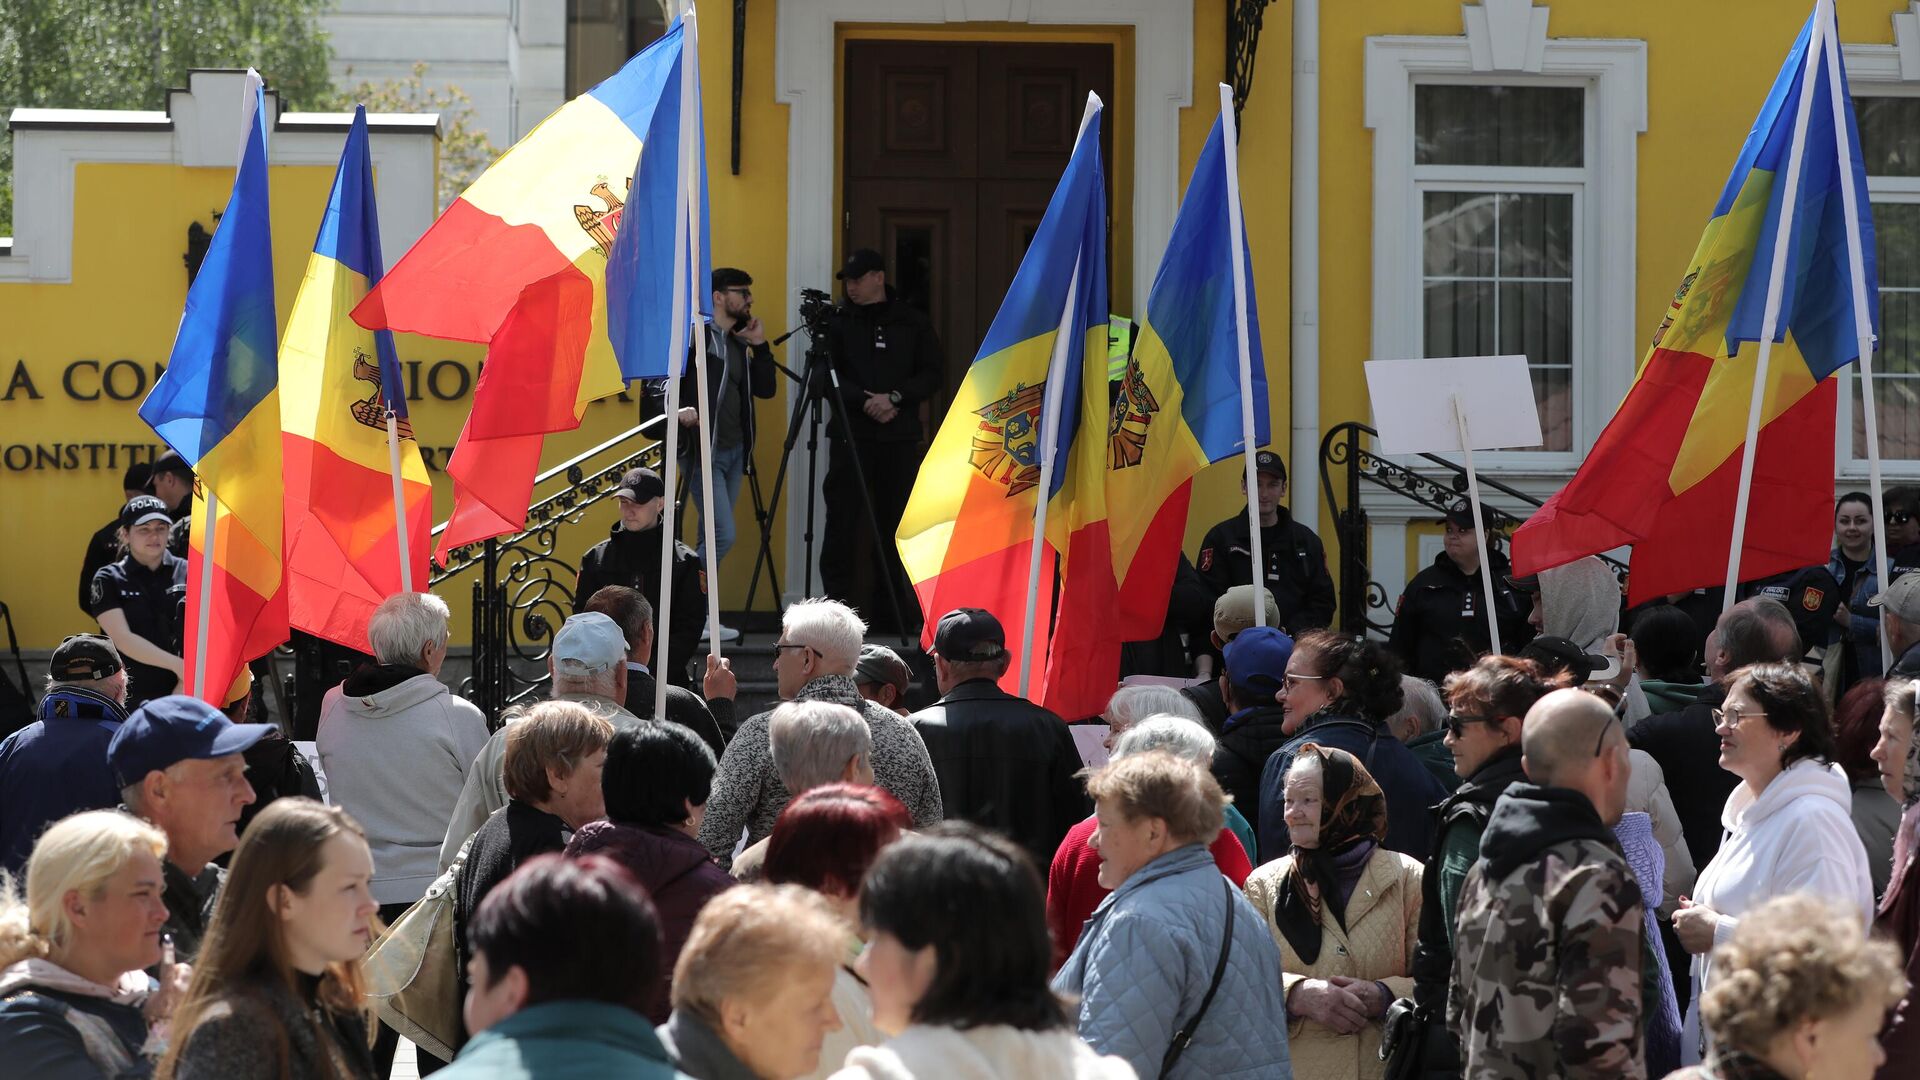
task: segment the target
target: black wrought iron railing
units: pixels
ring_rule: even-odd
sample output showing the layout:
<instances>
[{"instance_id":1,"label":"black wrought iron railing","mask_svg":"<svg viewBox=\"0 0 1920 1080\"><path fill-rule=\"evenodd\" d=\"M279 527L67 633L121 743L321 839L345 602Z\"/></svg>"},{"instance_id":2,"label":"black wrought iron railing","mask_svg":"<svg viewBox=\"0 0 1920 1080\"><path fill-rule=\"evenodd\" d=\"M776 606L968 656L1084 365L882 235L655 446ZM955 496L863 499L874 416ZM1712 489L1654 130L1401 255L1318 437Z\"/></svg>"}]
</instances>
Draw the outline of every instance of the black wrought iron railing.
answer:
<instances>
[{"instance_id":1,"label":"black wrought iron railing","mask_svg":"<svg viewBox=\"0 0 1920 1080\"><path fill-rule=\"evenodd\" d=\"M1369 521L1361 499L1363 484L1388 490L1441 514L1465 496L1468 485L1464 465L1434 454L1407 455L1417 463L1414 468L1372 450L1366 441L1378 436L1377 430L1354 420L1336 425L1322 438L1320 457L1320 477L1323 493L1334 516L1339 578L1339 621L1344 632L1390 631L1392 598L1371 575L1368 541ZM1505 551L1507 536L1524 520L1482 498L1482 510L1491 549ZM1538 498L1482 474L1478 477L1481 489L1535 510L1544 504ZM1627 565L1607 556L1600 556L1623 578ZM1337 484L1334 472L1344 466L1344 475Z\"/></svg>"},{"instance_id":2,"label":"black wrought iron railing","mask_svg":"<svg viewBox=\"0 0 1920 1080\"><path fill-rule=\"evenodd\" d=\"M663 419L657 416L537 475L533 491L550 491L529 506L526 527L518 532L451 550L444 568L437 568L429 580L435 589L468 573L474 573L472 622L473 672L461 685L461 692L492 720L505 707L540 696L550 677L547 661L554 633L572 611L579 566L557 552L564 526L580 522L591 508L614 497L621 475L635 467L661 468ZM448 526L444 522L433 529L436 539Z\"/></svg>"}]
</instances>

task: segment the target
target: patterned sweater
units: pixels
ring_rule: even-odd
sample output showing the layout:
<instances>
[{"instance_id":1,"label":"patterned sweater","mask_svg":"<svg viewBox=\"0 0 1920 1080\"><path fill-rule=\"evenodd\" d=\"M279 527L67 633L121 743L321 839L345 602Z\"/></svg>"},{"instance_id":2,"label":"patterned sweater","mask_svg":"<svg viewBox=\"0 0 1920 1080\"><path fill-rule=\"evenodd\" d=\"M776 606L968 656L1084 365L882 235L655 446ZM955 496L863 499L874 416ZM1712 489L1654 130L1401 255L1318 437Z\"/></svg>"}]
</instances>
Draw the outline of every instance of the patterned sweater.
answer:
<instances>
[{"instance_id":1,"label":"patterned sweater","mask_svg":"<svg viewBox=\"0 0 1920 1080\"><path fill-rule=\"evenodd\" d=\"M712 852L723 868L728 868L744 827L750 845L769 835L779 816L792 797L775 771L769 740L770 711L757 714L743 722L721 758L699 834L700 841ZM915 828L925 828L942 820L943 810L937 777L923 740L908 721L892 711L861 698L850 675L823 675L805 684L793 699L822 701L854 707L867 719L872 735L872 765L876 785L893 794L909 810Z\"/></svg>"}]
</instances>

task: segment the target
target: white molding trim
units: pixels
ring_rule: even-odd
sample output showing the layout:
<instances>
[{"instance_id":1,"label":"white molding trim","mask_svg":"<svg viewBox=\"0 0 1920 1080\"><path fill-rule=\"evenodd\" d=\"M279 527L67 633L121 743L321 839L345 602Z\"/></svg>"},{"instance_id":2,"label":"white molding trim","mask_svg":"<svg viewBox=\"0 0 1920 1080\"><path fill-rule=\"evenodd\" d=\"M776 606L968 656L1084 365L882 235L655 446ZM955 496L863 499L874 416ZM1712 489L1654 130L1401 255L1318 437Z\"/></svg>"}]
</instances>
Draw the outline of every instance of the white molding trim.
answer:
<instances>
[{"instance_id":1,"label":"white molding trim","mask_svg":"<svg viewBox=\"0 0 1920 1080\"><path fill-rule=\"evenodd\" d=\"M1892 14L1895 43L1892 49L1897 58L1899 77L1908 81L1920 81L1920 0L1912 0L1908 12ZM1852 76L1853 50L1871 48L1877 51L1885 50L1885 46L1846 46L1849 76Z\"/></svg>"},{"instance_id":2,"label":"white molding trim","mask_svg":"<svg viewBox=\"0 0 1920 1080\"><path fill-rule=\"evenodd\" d=\"M1143 311L1152 276L1169 237L1178 203L1180 112L1192 103L1194 21L1192 0L783 0L776 20L775 101L789 106L787 282L790 304L797 306L800 288L831 284L840 208L834 202L841 150L838 122L836 26L847 23L913 25L971 23L1126 26L1134 30L1132 195L1133 275L1132 311ZM806 573L802 543L807 500L788 499L785 603L800 597L796 587ZM806 475L793 480L817 500L822 477ZM971 349L973 344L946 342L947 349Z\"/></svg>"},{"instance_id":3,"label":"white molding trim","mask_svg":"<svg viewBox=\"0 0 1920 1080\"><path fill-rule=\"evenodd\" d=\"M15 227L10 251L0 258L0 283L71 284L79 164L171 164L233 169L241 143L238 73L194 71L189 80L190 90L170 93L168 112L20 109L12 111L9 124L14 147ZM380 213L382 249L395 259L412 245L436 217L437 115L369 115L370 141ZM351 114L279 113L269 140L270 165L337 166ZM268 109L277 111L277 98L269 92ZM183 248L187 217L180 221Z\"/></svg>"},{"instance_id":4,"label":"white molding trim","mask_svg":"<svg viewBox=\"0 0 1920 1080\"><path fill-rule=\"evenodd\" d=\"M1581 362L1575 373L1579 411L1572 453L1495 453L1487 455L1488 471L1545 470L1570 475L1630 386L1640 352L1635 306L1635 229L1602 227L1605 222L1637 221L1637 139L1647 128L1647 44L1631 39L1544 39L1537 74L1498 76L1480 72L1469 36L1377 36L1366 40L1364 118L1374 133L1371 359L1415 358L1425 351L1418 324L1404 315L1422 310L1418 279L1405 269L1422 265L1422 230L1413 163L1414 84L1421 79L1584 86L1589 89L1589 156L1594 181L1585 203L1580 241L1592 255L1581 262L1587 279L1579 285L1588 307L1580 320ZM1535 8L1532 17L1544 28L1545 10ZM1504 9L1496 7L1477 18L1494 19ZM1465 7L1470 24L1479 8Z\"/></svg>"},{"instance_id":5,"label":"white molding trim","mask_svg":"<svg viewBox=\"0 0 1920 1080\"><path fill-rule=\"evenodd\" d=\"M1536 7L1531 0L1482 0L1479 5L1462 5L1463 26L1476 72L1514 72L1539 73L1543 67L1550 11L1545 7Z\"/></svg>"}]
</instances>

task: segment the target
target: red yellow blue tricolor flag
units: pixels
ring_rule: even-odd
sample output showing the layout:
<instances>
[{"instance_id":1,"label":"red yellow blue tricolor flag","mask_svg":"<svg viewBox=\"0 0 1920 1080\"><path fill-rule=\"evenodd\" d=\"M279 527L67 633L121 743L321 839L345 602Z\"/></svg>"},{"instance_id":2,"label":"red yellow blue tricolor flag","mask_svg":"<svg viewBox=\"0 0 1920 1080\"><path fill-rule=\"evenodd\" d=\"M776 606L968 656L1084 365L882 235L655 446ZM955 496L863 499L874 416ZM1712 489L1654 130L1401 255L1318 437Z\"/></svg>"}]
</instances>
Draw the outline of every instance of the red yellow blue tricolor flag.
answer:
<instances>
[{"instance_id":1,"label":"red yellow blue tricolor flag","mask_svg":"<svg viewBox=\"0 0 1920 1080\"><path fill-rule=\"evenodd\" d=\"M266 140L268 119L259 74L249 70L244 110L246 136L230 197L200 269L191 286L166 372L140 406L139 416L195 469L199 484L193 509L184 660L188 676L185 691L219 706L245 662L266 653L288 637L288 612L283 570L282 455Z\"/></svg>"},{"instance_id":2,"label":"red yellow blue tricolor flag","mask_svg":"<svg viewBox=\"0 0 1920 1080\"><path fill-rule=\"evenodd\" d=\"M1097 714L1112 690L1119 652L1105 669L1074 653L1111 636L1114 591L1104 498L1104 443L1096 437L1108 413L1105 362L1107 333L1106 194L1100 147L1101 103L1091 94L1072 156L1004 300L924 460L896 537L902 559L926 618L927 645L940 614L957 607L981 607L993 612L1007 630L1008 646L1020 659L1003 682L1017 692L1021 666L1049 655L1044 681L1029 696L1068 718ZM1037 610L1030 635L1024 629L1036 541L1042 570L1032 597ZM1035 538L1035 516L1041 498L1048 499L1045 538ZM1059 608L1054 612L1053 553L1061 554Z\"/></svg>"},{"instance_id":3,"label":"red yellow blue tricolor flag","mask_svg":"<svg viewBox=\"0 0 1920 1080\"><path fill-rule=\"evenodd\" d=\"M683 24L679 22L602 84L558 109L471 184L352 313L359 325L489 344L488 360L476 389L474 406L447 470L455 485L455 512L435 551L439 552L522 527L545 434L576 428L588 402L621 391L627 379L656 373L639 359L654 354L636 347L624 372L609 334L608 261L621 220L639 214L660 215L669 247L673 235L671 174L657 185L642 181L643 146L660 146L670 161L678 155Z\"/></svg>"},{"instance_id":4,"label":"red yellow blue tricolor flag","mask_svg":"<svg viewBox=\"0 0 1920 1080\"><path fill-rule=\"evenodd\" d=\"M1571 482L1514 534L1514 572L1527 574L1631 543L1630 602L1724 582L1755 372L1753 352L1740 349L1762 338L1779 231L1789 228L1774 334L1776 346L1767 372L1740 563L1741 579L1756 579L1825 560L1831 539L1836 390L1831 373L1860 356L1859 340L1874 333L1856 317L1844 206L1846 184L1854 188L1865 295L1875 296L1874 244L1858 136L1843 68L1822 64L1823 35L1832 33L1832 11L1822 0L1795 42L1743 146L1684 277L1656 332L1628 396ZM1789 202L1787 181L1796 141L1801 145L1797 188Z\"/></svg>"},{"instance_id":5,"label":"red yellow blue tricolor flag","mask_svg":"<svg viewBox=\"0 0 1920 1080\"><path fill-rule=\"evenodd\" d=\"M431 516L431 482L411 432L400 367L390 331L370 331L353 322L349 313L382 278L383 270L365 107L357 107L303 280L281 346L283 451L285 468L288 599L292 627L368 652L367 619L383 599L404 588L386 413L393 410L399 449L410 579L415 588L425 588Z\"/></svg>"},{"instance_id":6,"label":"red yellow blue tricolor flag","mask_svg":"<svg viewBox=\"0 0 1920 1080\"><path fill-rule=\"evenodd\" d=\"M1228 185L1227 116L1217 119L1197 162L1148 297L1146 313L1109 420L1106 501L1121 614L1128 641L1157 636L1161 631L1184 536L1191 479L1203 466L1245 452L1229 212L1237 187ZM1238 255L1243 264L1256 448L1268 440L1267 388L1250 254L1243 234Z\"/></svg>"}]
</instances>

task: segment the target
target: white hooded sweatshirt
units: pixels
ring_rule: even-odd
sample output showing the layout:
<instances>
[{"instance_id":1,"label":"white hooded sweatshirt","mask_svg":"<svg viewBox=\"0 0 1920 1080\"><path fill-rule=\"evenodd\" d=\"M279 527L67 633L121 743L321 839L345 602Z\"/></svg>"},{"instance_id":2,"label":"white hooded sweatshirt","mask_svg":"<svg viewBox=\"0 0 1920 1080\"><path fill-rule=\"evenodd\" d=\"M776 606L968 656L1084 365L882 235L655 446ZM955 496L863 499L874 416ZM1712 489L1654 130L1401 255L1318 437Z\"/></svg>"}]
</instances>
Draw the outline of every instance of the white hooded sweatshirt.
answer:
<instances>
[{"instance_id":1,"label":"white hooded sweatshirt","mask_svg":"<svg viewBox=\"0 0 1920 1080\"><path fill-rule=\"evenodd\" d=\"M1875 903L1865 852L1851 818L1851 787L1842 768L1805 758L1778 774L1756 798L1744 782L1729 797L1721 819L1727 834L1715 858L1699 872L1693 899L1717 913L1714 946L1727 943L1743 915L1770 899L1795 893L1806 893L1857 910L1865 927L1872 921ZM1709 953L1693 957L1693 1004L1689 1006L1687 1047L1697 1045L1690 1034L1697 1030L1697 1002L1714 977Z\"/></svg>"},{"instance_id":2,"label":"white hooded sweatshirt","mask_svg":"<svg viewBox=\"0 0 1920 1080\"><path fill-rule=\"evenodd\" d=\"M1134 1070L1122 1058L1098 1055L1070 1029L1038 1032L998 1025L962 1030L950 1027L913 1025L881 1046L858 1047L849 1053L844 1067L831 1080L999 1080L1011 1077L1044 1077L1053 1080L1135 1080Z\"/></svg>"}]
</instances>

